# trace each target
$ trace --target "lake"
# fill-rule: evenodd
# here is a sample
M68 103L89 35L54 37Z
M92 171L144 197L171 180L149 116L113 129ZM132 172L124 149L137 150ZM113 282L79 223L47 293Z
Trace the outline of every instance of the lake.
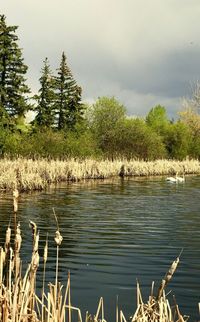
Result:
M119 296L119 304L127 318L132 315L136 307L136 278L140 283L144 300L147 300L153 280L156 290L169 267L183 248L180 263L167 289L172 290L169 299L175 294L181 313L191 316L190 321L198 320L198 302L200 302L200 195L200 176L188 176L184 184L174 184L166 182L164 178L145 178L117 179L66 184L51 188L43 192L25 193L20 195L18 219L21 223L23 239L22 256L25 264L30 260L31 238L31 231L29 227L29 220L33 220L37 224L40 231L40 252L42 256L47 231L49 242L49 251L47 280L53 282L55 278L55 267L56 249L54 239L56 225L52 208L55 208L63 240L60 250L59 271L59 278L64 284L67 279L68 269L71 273L72 304L81 308L82 312L88 311L95 314L99 299L103 295L105 306L105 316L108 321L115 321L115 310L116 296ZM12 194L3 192L0 196L0 244L4 243L6 226L9 222L12 211ZM39 291L41 285L42 264L40 265L38 282L37 286Z

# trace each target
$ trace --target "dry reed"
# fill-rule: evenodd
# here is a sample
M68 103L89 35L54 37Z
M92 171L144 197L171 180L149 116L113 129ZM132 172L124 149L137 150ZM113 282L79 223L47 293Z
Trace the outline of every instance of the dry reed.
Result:
M22 243L20 224L17 223L14 242L14 247L11 246L11 230L10 226L7 228L4 246L0 247L0 321L5 322L69 322L73 321L82 322L106 322L103 298L101 296L97 309L96 314L92 315L86 312L84 319L80 309L72 305L71 300L71 294L70 273L68 273L68 279L65 291L59 281L59 263L58 259L59 255L59 248L62 242L62 237L60 233L57 218L54 211L57 227L55 239L57 249L56 266L56 275L55 284L49 283L49 290L45 294L45 275L46 265L48 258L48 242L45 243L43 262L44 260L43 282L41 298L39 298L35 291L36 286L37 272L40 260L38 251L39 241L39 234L37 226L34 222L30 222L30 226L32 230L32 255L30 263L22 276L22 262L20 257L21 241ZM182 322L187 321L188 317L181 315L179 308L175 300L173 306L171 306L165 294L166 285L170 282L179 262L180 254L174 262L173 262L161 283L156 295L154 297L154 283L152 283L151 293L147 302L143 301L139 284L137 281L137 307L135 312L131 318L131 322ZM117 297L116 310L116 322L126 322L127 320L124 313L119 307ZM16 211L18 208L18 194L16 191L13 195Z
M0 159L0 189L13 189L17 188L21 191L36 190L41 190L46 188L49 184L54 183L72 181L77 181L87 179L103 179L118 176L161 176L172 175L176 173L195 174L200 174L200 162L196 160L175 161L171 160L159 160L146 162L144 161L133 160L129 161L125 160L116 160L112 162L108 160L96 161L98 160L76 160L72 159L66 161L41 159L35 160L19 158L15 160L5 159Z

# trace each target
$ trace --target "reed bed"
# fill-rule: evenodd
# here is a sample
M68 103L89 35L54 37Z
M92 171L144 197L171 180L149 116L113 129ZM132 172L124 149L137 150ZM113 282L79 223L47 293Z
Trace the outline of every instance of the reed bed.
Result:
M4 246L0 247L0 321L5 322L82 322L106 322L103 297L100 298L96 313L94 315L87 312L83 314L79 308L74 306L71 302L71 293L70 272L68 272L68 278L66 288L59 281L59 250L62 244L63 239L60 231L55 211L53 211L55 218L57 228L55 234L56 262L55 283L49 283L48 291L45 292L46 276L46 265L48 261L48 238L47 238L42 259L40 258L38 250L39 246L39 232L37 226L34 222L30 221L30 227L32 231L32 253L31 260L24 274L22 274L22 262L20 254L22 239L20 225L17 221L18 202L19 192L15 189L13 193L14 233L15 237L14 242L11 242L11 229L9 224L6 233L5 242ZM166 286L170 281L179 263L180 254L174 262L173 262L165 276L162 280L160 286L156 292L154 292L154 283L152 283L151 293L147 302L143 301L139 284L137 281L137 307L132 317L126 318L124 312L119 308L117 300L116 309L116 322L182 322L187 321L188 317L181 314L178 305L174 299L174 306L171 306L165 293ZM38 265L43 261L43 286L40 298L36 293L36 285Z
M105 160L100 161L88 159L86 160L76 160L72 159L68 161L40 159L36 160L21 158L15 160L5 159L0 159L0 190L10 190L17 187L20 191L37 190L44 190L49 184L63 182L84 180L85 179L104 179L119 176L127 177L128 176L158 176L173 175L178 172L180 174L200 174L200 162L197 160L176 161L172 160L140 161L136 160L129 161L125 160L117 160L113 161Z

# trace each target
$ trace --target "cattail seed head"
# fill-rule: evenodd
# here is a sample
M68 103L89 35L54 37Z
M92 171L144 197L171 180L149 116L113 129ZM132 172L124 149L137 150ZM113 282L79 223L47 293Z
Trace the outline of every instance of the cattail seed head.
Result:
M18 223L16 231L15 242L15 247L16 253L19 253L21 246L22 238L21 236L20 223Z
M19 191L16 189L14 189L13 192L13 207L15 214L18 210L18 203Z
M59 246L60 246L62 242L63 238L59 231L57 230L55 234L55 238L54 239L58 247Z
M47 261L48 253L48 246L47 241L44 248L44 263L48 262Z
M0 256L1 260L0 263L1 261L3 265L4 264L6 255L4 249L3 251L3 247L0 247Z
M37 236L36 234L33 247L33 251L34 253L38 252L39 237L39 233L37 233Z
M19 195L19 193L18 189L15 188L13 191L13 198L18 199Z
M32 231L32 233L34 237L35 238L37 230L37 226L33 221L29 221L29 226L31 227Z
M11 233L11 229L9 226L6 231L6 237L5 244L5 248L8 248L10 243Z
M37 272L36 271L39 265L39 256L38 252L37 252L33 254L32 257L31 265L31 269L33 272Z

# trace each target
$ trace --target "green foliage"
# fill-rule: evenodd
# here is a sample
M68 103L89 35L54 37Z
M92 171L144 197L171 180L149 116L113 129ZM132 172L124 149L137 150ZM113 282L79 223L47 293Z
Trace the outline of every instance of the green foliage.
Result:
M59 130L66 129L73 129L77 122L82 118L83 110L83 105L81 102L81 95L82 91L81 87L77 85L68 66L66 62L66 58L65 53L63 53L59 69L58 70L58 75L55 79L54 83L55 97L55 107L57 118L57 127Z
M190 151L189 155L193 158L195 159L199 159L200 161L200 136L196 136L192 138L191 146L190 147L189 151Z
M42 129L41 131L39 130L30 136L31 146L32 146L31 153L33 155L39 156L42 157L49 157L56 158L64 156L65 152L65 145L64 134L61 132L54 131L50 129Z
M114 98L101 97L91 106L84 105L81 101L82 89L77 84L67 64L65 52L63 53L57 75L53 76L47 57L41 71L39 92L34 97L37 103L35 107L36 116L32 124L27 125L25 121L25 114L30 108L28 97L30 91L26 83L25 77L27 69L22 56L22 50L18 47L17 26L7 26L5 15L0 15L0 155L8 154L12 156L20 155L24 156L61 157L77 157L81 158L92 157L101 157L113 159L118 157L127 158L135 158L147 160L167 157L181 160L187 157L200 158L200 116L198 112L200 87L198 82L193 92L193 98L187 101L187 108L180 113L180 120L173 123L169 121L165 107L158 105L151 109L145 120L128 118L125 107Z
M35 100L37 101L37 105L34 110L38 113L37 114L33 123L36 125L45 127L46 128L54 127L53 126L55 122L55 111L54 106L55 94L53 88L53 78L52 74L48 60L48 58L47 57L44 61L44 65L41 71L42 74L39 80L40 82L41 87L39 90L39 94L34 96Z
M144 120L138 118L134 119L129 118L124 121L124 125L122 133L123 133L120 139L121 143L120 144L120 154L125 157L129 159L133 158L147 160L151 160L159 158L162 158L166 156L166 151L161 137L149 127L146 124Z
M21 49L17 45L18 38L15 33L18 27L16 26L7 26L6 19L4 15L0 15L0 102L1 110L3 110L4 114L8 113L7 114L12 117L20 116L24 116L29 107L27 100L27 95L30 91L28 87L25 83L25 75L27 71L27 67L23 61Z
M168 127L170 123L167 117L166 108L160 105L158 105L151 109L146 118L146 122L153 130L159 134L164 136L166 133L168 129Z
M192 137L191 132L188 126L179 120L177 123L173 124L170 125L166 138L166 147L168 151L168 154L169 158L178 159L178 160L182 160L187 157L190 153L190 149L192 141Z
M90 121L92 124L91 128L94 134L94 137L97 142L98 146L107 157L112 158L116 157L118 153L117 145L119 136L122 129L123 122L125 118L125 107L122 105L113 97L111 98L103 97L98 99L96 103L93 106L93 110L91 114L91 119Z
M124 157L129 159L132 158L141 158L146 160L160 158L166 156L166 151L161 137L141 119L135 119L127 118L125 114L125 108L114 98L101 97L93 106L93 113L90 113L90 123L92 123L91 127L99 147L104 155L109 158Z
M194 107L188 107L179 113L181 121L189 130L190 132L190 140L188 140L190 145L189 150L189 154L191 157L200 159L200 115L198 112L198 110L195 105ZM198 89L198 94L199 92L199 87ZM196 99L200 97L198 95L198 97Z
M67 157L71 157L76 158L76 157L81 158L95 158L101 155L101 151L99 150L92 134L90 130L88 130L81 133L78 133L74 131L71 131L67 133L66 142L66 147L65 154Z

